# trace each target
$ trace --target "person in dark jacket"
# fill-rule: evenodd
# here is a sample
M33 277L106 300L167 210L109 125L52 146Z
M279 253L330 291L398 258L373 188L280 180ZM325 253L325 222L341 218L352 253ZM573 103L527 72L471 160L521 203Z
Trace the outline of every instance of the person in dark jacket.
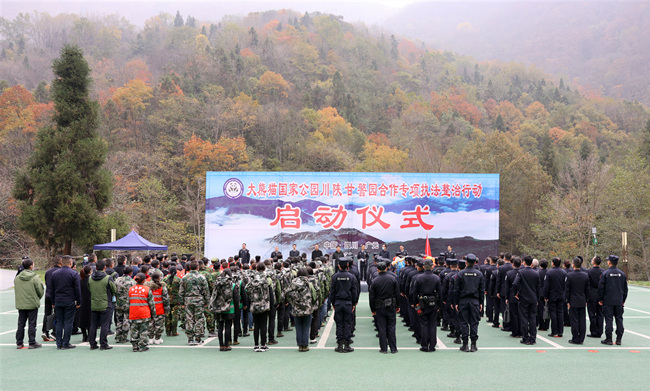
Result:
M424 352L435 352L437 341L437 321L436 323L437 311L440 303L441 285L440 278L432 272L433 264L431 260L428 259L423 261L423 272L415 276L412 280L409 294L411 304L415 309L418 318L412 321L419 321L420 339L420 350Z
M334 309L334 317L336 325L336 329L337 347L335 351L341 353L352 352L354 349L349 345L352 343L351 339L352 329L354 322L352 318L358 300L357 283L355 276L348 271L351 260L345 257L339 259L338 266L340 270L332 276L329 299Z
M519 301L512 287L515 280L519 273L519 269L521 265L521 260L518 256L513 259L513 269L506 273L506 304L508 307L510 315L510 320L509 325L511 332L511 337L516 338L521 338L519 311Z
M319 258L323 257L323 252L320 250L318 245L316 244L311 254L311 260L314 261L316 261L318 257Z
M250 253L246 246L246 243L243 243L241 248L238 253L239 257L239 261L240 260L242 264L249 264L250 262Z
M467 268L458 272L454 285L453 296L453 302L456 310L460 315L461 320L460 325L463 344L459 350L466 352L477 352L478 327L480 320L480 313L482 309L483 296L485 290L484 281L482 273L473 267L478 260L474 254L468 254L466 257ZM468 339L471 339L471 347L468 349Z
M390 254L387 249L387 245L386 244L382 244L382 248L379 254L380 257L385 258L390 260Z
M124 268L126 267L125 263L126 257L123 255L119 255L117 258L117 265L114 269L114 271L119 275L117 276L122 277L124 273Z
M603 272L600 279L598 293L598 300L600 305L603 306L603 312L605 320L605 331L606 339L600 342L607 345L612 345L613 317L616 322L616 344L620 346L624 331L623 320L623 311L628 292L627 281L626 275L617 266L619 260L618 256L610 255L608 258L608 264L609 268Z
M590 333L586 336L593 338L599 338L602 336L604 319L602 306L598 304L597 295L598 297L598 286L603 270L600 266L602 260L600 256L596 256L591 260L592 267L588 269L587 273L589 277L589 295L587 303L587 310L590 323L589 327Z
M537 323L536 319L538 300L540 294L541 286L539 273L531 267L534 259L528 255L524 257L525 267L520 270L513 284L513 289L515 296L519 301L519 308L520 330L522 335L521 344L532 345L536 343L536 337Z
M500 301L499 309L502 314L506 311L506 301L507 297L506 292L507 285L506 280L507 273L513 269L512 263L512 254L507 252L504 256L504 265L498 268L497 272L496 287L496 294ZM502 331L512 331L510 328L510 323L504 321L503 324Z
M54 337L51 335L51 331L48 327L47 319L53 312L53 303L47 291L46 292L45 297L44 310L44 314L42 330L42 335L43 341L48 342L54 341ZM51 278L53 273L61 268L62 262L62 255L56 255L53 262L53 267L46 271L45 276L45 285L50 287L51 283Z
M543 285L544 281L547 271L548 266L548 262L546 259L542 259L539 263L539 268L537 271L539 276L540 284L537 312L537 324L539 331L547 331L549 326L549 319L544 319L544 309L546 303L543 294Z
M399 284L396 278L386 273L388 265L384 262L377 262L378 276L374 279L369 291L369 302L371 311L375 319L379 337L380 353L386 354L389 346L392 353L397 353L397 349L395 332L396 326L396 312L401 311L398 305L399 289Z
M91 321L91 295L88 286L88 282L92 273L92 269L88 264L82 268L80 275L81 303L75 315L77 323L82 333L82 342L88 342L88 337Z
M56 338L57 350L75 348L75 345L71 345L70 342L75 311L80 306L81 298L79 274L71 268L73 261L72 257L65 255L62 261L62 268L52 274L51 286L47 287L55 307L55 311L57 316L56 333Z
M544 282L544 298L548 304L551 324L551 332L548 336L555 337L563 337L563 327L565 291L565 283L566 273L560 266L562 261L555 256L552 260L553 268L547 271Z
M586 309L589 292L589 278L587 274L581 270L582 260L579 256L573 259L573 271L567 275L565 286L566 286L565 295L569 312L572 336L568 343L581 345L584 340L586 332Z

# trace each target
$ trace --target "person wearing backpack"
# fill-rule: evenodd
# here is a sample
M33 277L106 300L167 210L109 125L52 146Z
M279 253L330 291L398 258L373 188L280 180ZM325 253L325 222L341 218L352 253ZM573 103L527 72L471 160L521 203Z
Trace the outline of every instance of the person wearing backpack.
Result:
M287 291L287 299L291 306L291 313L295 319L296 341L300 352L304 352L309 351L309 335L312 317L312 310L316 294L314 287L309 281L308 272L306 268L298 268L297 275L291 282Z
M227 268L221 272L221 275L216 278L213 291L211 296L209 308L213 313L218 325L217 330L217 334L219 341L220 351L229 351L233 348L230 347L232 322L235 318L236 308L239 307L240 301L239 285L232 277L232 273L231 269Z
M259 352L264 352L268 350L267 344L267 324L270 308L274 304L272 301L273 296L272 287L265 273L265 265L262 263L258 263L256 268L257 272L250 281L246 284L246 292L250 301L250 310L253 315L254 329L254 351Z
M169 269L169 275L163 280L167 286L170 304L170 311L165 313L165 330L167 336L177 336L179 335L177 331L179 317L179 313L181 309L181 302L179 292L181 279L177 275L177 270L176 266L171 266Z
M189 264L190 272L184 276L180 284L179 295L185 306L185 315L184 319L185 325L185 332L188 339L188 345L193 346L200 345L204 336L205 324L204 307L209 304L208 284L206 278L197 272L198 264L197 260L192 260Z

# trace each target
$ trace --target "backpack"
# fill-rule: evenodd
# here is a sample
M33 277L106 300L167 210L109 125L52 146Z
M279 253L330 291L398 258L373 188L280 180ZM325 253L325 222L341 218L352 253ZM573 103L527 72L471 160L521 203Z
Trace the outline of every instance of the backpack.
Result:
M291 287L287 294L287 299L292 307L292 314L296 317L312 315L312 303L314 298L312 284L307 279L299 278L294 278L291 283Z
M233 289L234 283L231 277L223 277L217 279L214 284L214 288L211 296L210 305L213 312L220 313L228 312L231 304L233 300Z
M258 272L250 281L246 286L246 291L250 301L250 309L252 313L256 314L265 312L270 310L269 282L266 276Z

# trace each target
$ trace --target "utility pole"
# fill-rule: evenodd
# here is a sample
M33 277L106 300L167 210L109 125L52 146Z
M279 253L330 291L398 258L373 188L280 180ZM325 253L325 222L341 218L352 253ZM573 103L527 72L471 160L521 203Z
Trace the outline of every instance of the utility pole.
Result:
M594 258L596 255L597 239L596 235L597 233L597 229L596 227L592 227L593 242L594 248Z

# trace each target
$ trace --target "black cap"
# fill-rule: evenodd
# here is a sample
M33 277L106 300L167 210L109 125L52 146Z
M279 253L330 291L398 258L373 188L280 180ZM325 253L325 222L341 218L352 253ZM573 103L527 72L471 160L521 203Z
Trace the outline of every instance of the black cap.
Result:
M433 261L430 259L424 259L423 263L424 267L428 267L426 266L432 267L433 265Z
M340 259L339 257L338 263L340 267L345 268L349 267L351 263L351 259L347 257L341 257Z
M475 263L479 260L478 259L473 253L471 253L466 256L467 261L469 261L473 263Z
M454 266L458 264L458 260L454 258L450 258L445 261L447 262L449 266Z
M618 263L619 259L619 257L615 255L609 255L607 259L612 263L616 265Z

